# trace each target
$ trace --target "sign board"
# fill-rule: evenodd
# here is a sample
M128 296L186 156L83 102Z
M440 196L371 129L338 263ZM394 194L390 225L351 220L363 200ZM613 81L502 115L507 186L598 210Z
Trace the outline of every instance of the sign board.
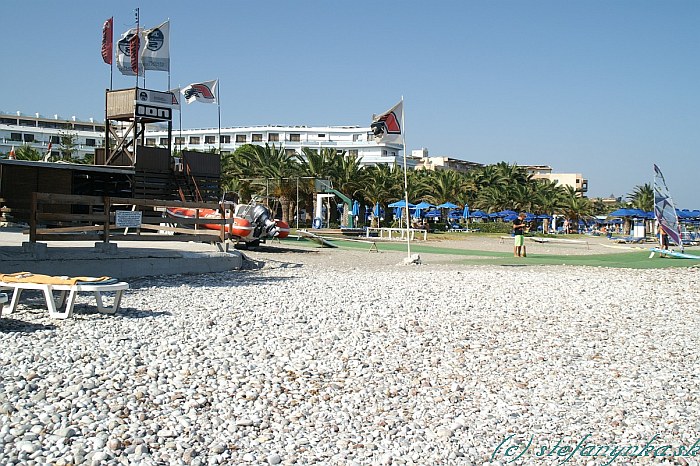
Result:
M144 117L155 120L166 121L171 121L172 117L172 109L170 108L144 104L142 103L136 103L135 108L135 117Z
M170 106L175 105L178 103L173 100L173 94L170 92L166 92L143 89L136 89L136 104L140 103L161 106Z
M140 228L142 221L142 211L131 211L117 210L115 216L115 221L116 227L121 228Z

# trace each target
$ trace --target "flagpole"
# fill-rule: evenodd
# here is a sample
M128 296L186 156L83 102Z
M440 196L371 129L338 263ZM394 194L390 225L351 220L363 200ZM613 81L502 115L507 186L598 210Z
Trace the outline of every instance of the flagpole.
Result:
M217 78L217 86L216 84L217 91L217 95L218 117L218 150L220 156L221 154L221 116L220 93L220 80L221 79Z
M401 115L402 119L401 125L402 133L403 157L405 201L406 217L406 226L407 248L407 256L410 260L411 256L410 233L410 223L408 191L407 170L406 151L405 134L405 109L403 106L403 96L401 97L402 109Z
M139 12L139 8L135 8L136 27L136 31L137 41L140 50L140 40L139 33L140 27ZM138 50L136 56L136 73L135 71L136 79L136 87L138 90L138 79L139 75L138 74L139 67ZM132 52L130 44L129 50L130 54L130 59L133 60L134 57L131 57ZM144 86L145 88L145 83Z

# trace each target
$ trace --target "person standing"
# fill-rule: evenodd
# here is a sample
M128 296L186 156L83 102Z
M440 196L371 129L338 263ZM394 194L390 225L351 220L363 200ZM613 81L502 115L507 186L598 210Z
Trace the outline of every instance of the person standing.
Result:
M513 221L514 245L514 257L526 257L526 248L524 244L525 222L525 213L520 213L518 217Z

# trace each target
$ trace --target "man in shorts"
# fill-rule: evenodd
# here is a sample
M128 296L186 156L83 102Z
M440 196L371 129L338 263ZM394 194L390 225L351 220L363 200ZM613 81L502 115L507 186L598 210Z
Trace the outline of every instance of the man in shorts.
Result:
M525 220L526 215L524 213L520 213L518 217L513 221L514 243L514 257L526 257L526 248L524 244L524 235L526 227Z

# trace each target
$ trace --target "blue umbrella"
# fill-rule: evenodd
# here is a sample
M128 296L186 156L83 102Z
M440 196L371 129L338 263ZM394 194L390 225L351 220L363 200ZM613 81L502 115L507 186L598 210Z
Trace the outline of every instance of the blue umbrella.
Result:
M356 199L353 203L351 213L352 216L359 216L360 208L359 202Z
M484 218L489 217L489 214L486 213L480 210L476 210L469 215L474 218Z
M377 202L374 207L373 213L375 217L379 217L381 211L379 203Z
M631 217L644 218L645 212L639 209L622 208L614 211L607 215L610 217Z
M416 204L414 208L423 210L428 209L435 206L427 202L423 201L418 204Z
M450 202L446 202L437 206L439 208L443 208L454 209L460 207Z
M462 212L461 212L458 210L453 210L449 212L448 217L450 219L458 219L462 217Z
M402 213L404 209L400 207L395 207L394 210L394 216L399 219L402 218Z
M404 208L406 205L406 201L403 199L388 205L392 208L397 207L399 207ZM415 205L410 203L408 203L408 207L410 208L415 207Z
M469 217L469 208L468 204L465 204L464 209L462 215L463 218L468 219Z
M421 208L416 207L414 210L413 218L420 218L421 216L422 211Z
M425 218L433 218L440 217L440 212L436 210L433 210L426 212L424 215Z

